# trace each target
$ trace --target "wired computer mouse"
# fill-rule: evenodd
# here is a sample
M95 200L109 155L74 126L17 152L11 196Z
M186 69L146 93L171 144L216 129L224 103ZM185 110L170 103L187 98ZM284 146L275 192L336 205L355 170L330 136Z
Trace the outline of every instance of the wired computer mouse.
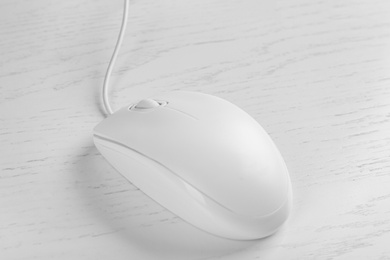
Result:
M292 205L292 192L289 175L284 161L279 151L267 133L254 119L241 109L226 100L210 95L193 92L178 91L142 100L136 104L124 107L110 115L95 127L93 137L95 145L108 162L128 180L161 205L186 221L203 230L221 237L242 240L258 239L274 233L287 219Z

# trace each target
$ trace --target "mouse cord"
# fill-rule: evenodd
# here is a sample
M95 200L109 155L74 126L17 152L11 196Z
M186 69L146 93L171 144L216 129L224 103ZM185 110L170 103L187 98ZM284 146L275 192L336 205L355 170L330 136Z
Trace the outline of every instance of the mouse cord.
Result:
M112 109L109 102L108 93L108 89L109 81L112 71L114 65L116 61L119 50L123 41L124 36L126 29L128 18L129 0L124 0L124 8L123 13L122 22L119 34L115 48L107 69L106 74L104 80L102 91L103 103L105 111L107 115L105 116L107 116L113 113Z

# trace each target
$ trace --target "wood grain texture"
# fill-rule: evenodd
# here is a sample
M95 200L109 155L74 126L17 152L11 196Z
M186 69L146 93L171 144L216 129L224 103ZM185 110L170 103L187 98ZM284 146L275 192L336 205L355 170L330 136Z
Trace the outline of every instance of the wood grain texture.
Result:
M266 1L262 0L132 1L128 30L112 80L111 97L115 109L148 96L179 89L205 92L230 100L251 114L271 135L284 157L289 168L294 192L294 209L286 225L273 236L259 241L243 242L222 239L197 230L151 200L108 165L94 147L91 138L91 130L102 118L100 91L104 74L117 37L122 11L122 1L96 1L3 0L0 7L0 259L230 259L390 259L390 2L385 0L350 0L340 1L300 0Z

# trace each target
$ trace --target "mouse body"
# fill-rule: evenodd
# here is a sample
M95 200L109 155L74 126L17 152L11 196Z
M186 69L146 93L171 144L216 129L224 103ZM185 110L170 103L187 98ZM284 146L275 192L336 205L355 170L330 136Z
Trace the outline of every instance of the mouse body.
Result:
M226 100L210 95L193 92L176 91L164 95L153 97L123 108L112 114L95 127L93 139L97 148L112 166L131 182L158 203L186 221L203 230L221 237L240 240L248 240L262 238L272 234L284 223L290 212L292 201L292 194L289 174L283 158L268 134L254 119L241 109Z

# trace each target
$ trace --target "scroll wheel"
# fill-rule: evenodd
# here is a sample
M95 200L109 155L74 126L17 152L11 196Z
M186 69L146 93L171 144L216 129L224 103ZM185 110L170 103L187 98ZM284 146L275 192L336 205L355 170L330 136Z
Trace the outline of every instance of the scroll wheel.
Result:
M161 104L156 101L152 99L144 99L140 101L136 104L135 108L140 109L145 109L154 108L160 106L160 105Z

